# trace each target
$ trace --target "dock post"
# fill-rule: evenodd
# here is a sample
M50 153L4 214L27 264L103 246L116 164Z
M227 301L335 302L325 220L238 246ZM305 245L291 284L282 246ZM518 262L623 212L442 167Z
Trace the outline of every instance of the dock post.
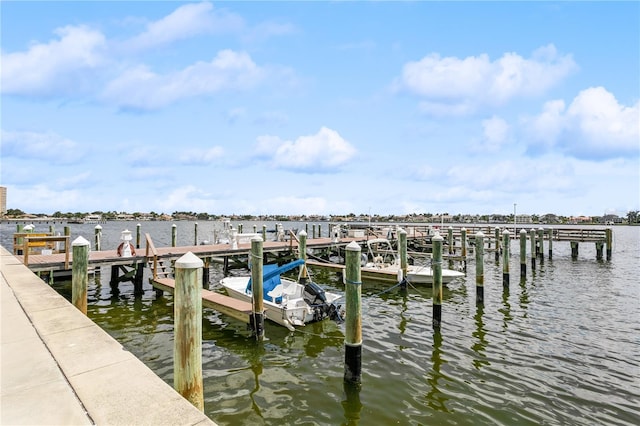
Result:
M476 277L476 304L484 304L484 235L480 230L475 237Z
M579 250L578 252L579 246L577 241L572 241L570 242L571 248L571 256L573 260L576 260L578 256Z
M241 222L238 226L238 233L243 233L243 225Z
M453 254L455 252L454 249L453 226L449 226L448 229L448 243L449 247L448 248L448 252L449 254Z
M538 230L539 253L541 264L544 260L544 228L540 227Z
M254 234L257 233L257 226L255 223L253 226L253 232Z
M400 264L402 277L398 277L401 289L406 289L407 285L406 277L408 268L407 241L407 232L403 229L401 229L398 234L399 242L399 246Z
M361 248L354 240L346 246L345 262L346 266L345 273L345 296L346 302L345 325L345 360L344 381L351 383L361 383L362 341L361 295L361 277L360 258Z
M194 245L198 246L198 224L196 221L194 224Z
M250 255L251 259L252 301L252 313L250 317L250 324L253 330L254 336L258 341L264 340L264 318L263 314L264 310L263 303L263 240L259 237L255 237L251 239L251 251Z
M443 239L438 233L432 238L433 248L432 250L433 254L432 268L433 274L433 297L433 312L432 325L434 330L440 330L442 319L442 300L443 296L442 281L442 245Z
M522 278L526 277L526 250L527 236L527 232L525 229L521 229L520 234L520 277Z
M602 241L597 241L595 242L596 250L596 259L598 260L602 260L603 258L603 254L604 242Z
M171 236L171 245L172 247L176 247L177 228L177 225L175 224L172 225Z
M101 242L102 228L100 224L96 225L94 229L95 245L95 250L100 252L101 248Z
M531 258L532 273L535 273L536 259L537 254L536 233L535 229L532 228L530 231L531 256Z
M88 274L88 265L89 249L90 243L86 239L79 235L72 243L72 252L73 256L72 271L72 304L84 314L87 315L87 296Z
M205 257L203 261L204 265L202 281L202 287L205 289L209 289L210 273L210 271L211 257Z
M136 226L136 249L138 249L140 248L141 238L141 225L139 222Z
M263 224L262 229L262 235L263 241L266 241L266 232L267 234L266 228L267 228L265 224Z
M140 296L144 294L143 287L144 265L144 263L134 263L135 273L133 281L134 287L134 296Z
M203 262L190 251L175 262L174 319L175 334L174 339L174 389L201 411L204 410L202 367L202 315L201 278Z
M553 259L552 258L553 252L553 247L552 249L553 243L553 228L550 228L546 231L548 231L548 237L549 247L548 252L549 260Z
M318 238L322 238L321 224L318 224Z
M612 254L612 240L613 236L611 228L607 228L605 231L606 235L606 260L611 260Z
M467 259L466 261L467 255L467 231L465 227L461 228L461 253L463 265L463 269L466 274L467 268Z
M304 260L305 264L301 265L299 275L299 282L302 284L306 284L308 277L308 273L306 264L307 256L306 250L307 242L307 231L302 230L298 233L299 245L299 254L298 258Z
M509 267L510 247L510 232L506 229L502 232L503 240L503 289L507 291L509 287L510 275Z
M500 249L501 246L500 241L500 228L496 227L494 230L495 246L496 251L495 252L495 261L499 263Z
M315 239L316 237L316 224L313 224L312 227L312 238Z

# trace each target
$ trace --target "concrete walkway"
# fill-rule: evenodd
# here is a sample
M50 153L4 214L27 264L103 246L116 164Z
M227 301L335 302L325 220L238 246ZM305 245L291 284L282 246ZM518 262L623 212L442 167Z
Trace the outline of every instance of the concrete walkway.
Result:
M5 425L183 425L214 425L212 421L183 398L132 354L23 265L4 248L0 247L1 325L0 379L1 383L0 424Z

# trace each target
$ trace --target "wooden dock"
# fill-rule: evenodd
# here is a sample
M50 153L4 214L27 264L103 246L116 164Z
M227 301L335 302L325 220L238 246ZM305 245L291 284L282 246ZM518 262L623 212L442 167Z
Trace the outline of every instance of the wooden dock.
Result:
M201 289L203 307L211 308L231 317L243 322L249 324L249 319L252 312L252 307L251 303L241 301L225 295L205 289ZM154 288L174 294L175 286L175 280L170 278L151 278L149 281Z

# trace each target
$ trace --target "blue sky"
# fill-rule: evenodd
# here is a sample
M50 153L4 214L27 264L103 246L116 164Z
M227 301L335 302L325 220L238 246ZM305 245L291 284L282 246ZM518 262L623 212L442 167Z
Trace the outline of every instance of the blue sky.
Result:
M36 213L88 211L164 212L191 211L218 214L306 214L513 213L514 202L522 214L600 215L640 209L640 2L166 2L1 2L1 184L8 189L8 207Z

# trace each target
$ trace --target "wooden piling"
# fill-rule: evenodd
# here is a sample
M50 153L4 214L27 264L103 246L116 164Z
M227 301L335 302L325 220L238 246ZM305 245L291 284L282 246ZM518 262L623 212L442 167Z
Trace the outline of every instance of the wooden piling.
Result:
M198 246L198 224L196 221L194 224L194 245Z
M307 256L306 250L307 244L307 232L303 230L298 233L299 247L299 254L298 258L306 262L300 267L299 280L300 283L305 284L308 279L308 272L306 264Z
M442 248L443 238L437 233L432 239L432 249L433 257L432 261L433 281L432 295L433 303L433 312L432 325L434 330L440 330L442 319L442 300L443 296L442 281Z
M597 241L596 243L595 241L596 251L596 258L597 260L601 260L603 259L603 255L604 241Z
M263 241L266 241L266 233L267 233L266 229L267 229L266 225L263 224L262 229L262 235Z
M606 239L606 258L607 260L611 260L612 254L612 241L613 237L612 230L611 228L607 228L605 231Z
M495 248L496 249L495 254L495 261L499 263L500 251L500 245L501 247L500 238L500 228L496 227L494 230Z
M94 229L95 247L95 251L100 251L101 249L101 242L102 228L100 224L96 225Z
M72 304L84 314L87 315L87 298L88 276L88 256L90 243L86 239L79 235L72 243L72 252L73 256L72 271Z
M345 274L345 299L346 304L345 325L345 360L344 381L352 383L361 383L362 337L361 298L361 277L360 260L361 248L355 241L351 241L346 247L345 261L346 265Z
M475 237L476 277L476 304L484 304L484 235L482 232L478 232Z
M204 410L202 367L202 309L201 286L203 262L190 251L175 262L174 318L174 389L201 411Z
M138 249L140 248L141 238L141 225L139 222L136 226L136 249Z
M573 260L577 259L579 251L579 246L577 241L572 241L570 242L571 248L571 256Z
M510 273L509 267L510 247L510 235L509 230L505 229L502 234L503 239L502 243L503 251L503 289L509 289Z
M454 249L453 228L452 225L451 227L450 225L448 228L448 252L449 254L453 254L455 252Z
M542 228L542 227L538 229L538 236L539 250L539 254L541 263L541 265L544 260L544 233L545 235L544 228Z
M536 260L537 254L536 233L535 229L532 228L530 231L531 256L531 261L532 273L535 273Z
M407 275L408 264L407 241L407 232L403 229L401 229L398 234L399 242L400 268L403 277L398 277L400 283L404 283L404 287L406 288L406 281L405 279Z
M172 247L176 247L177 231L177 225L175 224L172 225L171 236L171 245Z
M525 229L521 229L520 234L520 278L526 277L526 254L527 236L527 232Z
M461 228L461 254L463 258L464 260L465 258L465 269L466 267L467 246L467 231L465 227Z
M251 251L250 255L251 259L252 300L252 313L250 316L250 325L252 328L254 336L258 341L264 340L264 318L263 295L263 240L259 237L255 237L251 239Z

